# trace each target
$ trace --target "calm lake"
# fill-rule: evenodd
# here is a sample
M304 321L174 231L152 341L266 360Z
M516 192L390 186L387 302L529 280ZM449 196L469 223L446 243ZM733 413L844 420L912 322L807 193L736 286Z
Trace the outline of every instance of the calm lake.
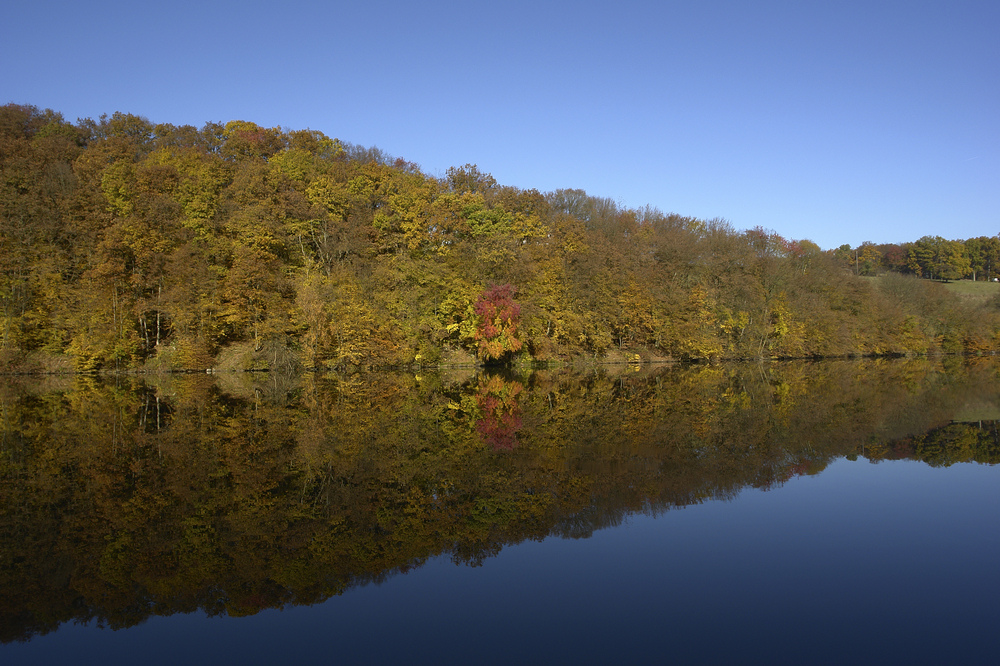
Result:
M301 375L188 375L126 379L58 378L0 383L0 663L625 663L993 663L1000 608L1000 364L991 357L649 367L619 366L583 373L560 369L523 373L447 372Z

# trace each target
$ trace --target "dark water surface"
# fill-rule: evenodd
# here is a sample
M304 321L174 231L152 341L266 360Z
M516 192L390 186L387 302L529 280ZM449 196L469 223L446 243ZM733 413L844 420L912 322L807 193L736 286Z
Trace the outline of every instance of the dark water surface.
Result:
M10 385L0 396L3 431L0 542L0 663L268 663L306 660L327 663L595 663L648 661L686 663L991 663L1000 615L1000 463L998 367L988 360L948 361L836 362L520 375L302 377L282 383L275 378L177 378L127 386L80 380L51 385Z

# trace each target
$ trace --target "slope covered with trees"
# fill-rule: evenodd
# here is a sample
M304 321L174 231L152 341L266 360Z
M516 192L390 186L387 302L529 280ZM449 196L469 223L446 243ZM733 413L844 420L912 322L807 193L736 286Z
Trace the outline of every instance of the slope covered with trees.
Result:
M738 231L722 220L706 221L650 209L629 209L577 189L541 193L502 185L472 165L451 169L441 179L424 174L416 165L309 130L288 131L239 120L196 127L155 124L128 113L70 123L53 111L11 104L0 108L0 371L330 368L569 358L759 358L981 351L996 349L999 314L994 304L974 308L953 300L931 282L897 275L874 284L861 278L861 257L822 251L810 241L792 241L764 229ZM986 247L976 275L991 275L996 269ZM926 277L948 277L938 267Z

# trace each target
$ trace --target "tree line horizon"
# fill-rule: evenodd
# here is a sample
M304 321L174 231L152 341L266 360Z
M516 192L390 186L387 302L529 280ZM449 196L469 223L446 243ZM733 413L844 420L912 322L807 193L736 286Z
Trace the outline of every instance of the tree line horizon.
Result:
M545 192L502 185L472 164L450 168L442 178L427 175L415 164L314 131L267 128L248 121L175 126L124 113L69 123L56 111L9 103L0 108L0 372L60 372L341 369L496 362L611 361L794 358L995 352L1000 346L1000 299L970 304L947 293L934 280L993 280L1000 274L1000 237L949 240L931 235L912 242L823 249L811 241L787 239L765 228L738 230L723 219L702 220L648 207L632 209L574 188Z

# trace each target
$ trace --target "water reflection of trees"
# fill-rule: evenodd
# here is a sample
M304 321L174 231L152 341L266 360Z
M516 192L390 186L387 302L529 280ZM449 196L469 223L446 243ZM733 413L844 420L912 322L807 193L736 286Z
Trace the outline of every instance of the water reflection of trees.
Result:
M479 378L476 390L476 402L480 414L476 424L476 430L486 444L495 450L511 450L518 445L518 433L523 425L519 398L524 388L520 381L507 379L497 374L489 374Z
M70 620L98 620L112 627L130 626L151 615L203 609L207 613L252 614L263 608L320 601L353 586L379 580L441 554L475 565L512 542L549 536L584 537L635 512L661 512L676 506L732 497L747 486L771 488L798 474L816 474L839 455L920 459L936 465L1000 459L995 421L952 422L970 402L999 404L994 362L950 360L949 366L929 361L875 361L679 367L625 374L542 371L523 376L304 375L298 378L231 376L222 384L208 376L186 376L108 383L82 378L54 386L6 385L0 392L0 587L0 638L21 640Z

